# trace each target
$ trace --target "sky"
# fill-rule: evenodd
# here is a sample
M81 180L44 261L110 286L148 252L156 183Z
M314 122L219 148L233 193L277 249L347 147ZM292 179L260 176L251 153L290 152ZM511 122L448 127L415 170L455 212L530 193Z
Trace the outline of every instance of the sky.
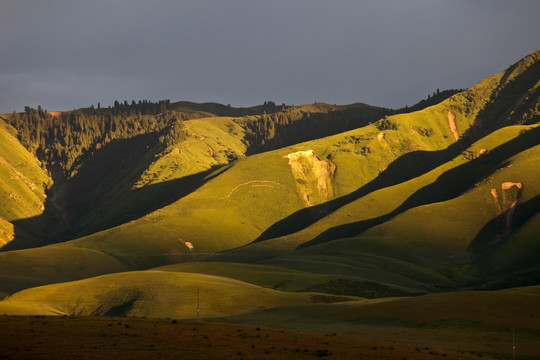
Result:
M0 112L23 111L25 105L54 111L67 110L94 105L108 106L117 101L170 99L174 101L216 102L241 107L253 106L268 101L299 105L317 101L337 104L364 103L392 108L412 105L438 89L468 88L485 78L499 72L540 47L540 0L530 0L257 0L0 0Z

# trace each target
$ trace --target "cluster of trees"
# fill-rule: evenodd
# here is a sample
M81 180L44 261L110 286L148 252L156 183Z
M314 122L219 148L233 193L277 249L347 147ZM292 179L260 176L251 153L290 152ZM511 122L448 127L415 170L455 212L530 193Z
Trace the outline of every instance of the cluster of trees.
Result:
M130 105L126 100L124 103L120 103L117 101L114 102L114 106L110 109L114 115L151 115L159 113L163 113L170 110L170 99L162 100L157 102L153 102L146 100L141 100L137 103L133 100ZM98 109L100 109L100 105L98 102Z
M394 112L393 110L364 106L352 106L337 110L322 108L320 112L310 112L291 106L278 112L251 117L248 122L243 118L235 120L246 124L245 140L250 146L250 152L267 151L291 144L318 138L346 131L366 125Z
M418 111L423 109L437 104L443 101L457 93L464 91L464 89L449 89L441 91L438 88L433 94L429 95L429 93L427 98L420 101L411 107L407 106L403 108L398 110L398 112L403 113Z
M116 101L113 107L101 108L99 103L97 109L93 107L59 113L49 113L40 106L36 109L27 106L22 114L13 112L8 119L9 123L18 130L18 137L22 144L42 162L44 168L53 168L60 169L67 178L74 173L78 158L85 153L97 150L111 141L117 139L127 139L141 134L158 132L168 127L174 127L175 131L160 138L164 143L172 141L171 136L176 138L182 135L182 115L169 110L170 106L169 99L157 102L142 101L122 104Z

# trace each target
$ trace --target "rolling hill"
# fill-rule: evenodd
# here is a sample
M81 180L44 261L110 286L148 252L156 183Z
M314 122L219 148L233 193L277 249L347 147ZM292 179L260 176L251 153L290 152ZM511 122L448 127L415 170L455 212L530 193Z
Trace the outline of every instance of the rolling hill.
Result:
M540 49L505 70L462 92L449 91L437 105L394 111L359 103L341 106L317 103L295 107L268 103L248 109L212 103L171 102L118 104L108 109L81 109L59 114L29 109L23 114L2 115L0 122L0 293L7 297L0 303L0 313L24 314L115 315L188 318L192 316L193 291L201 290L201 307L208 309L204 316L228 321L307 329L315 323L314 312L329 324L320 328L383 325L392 329L442 326L446 335L461 327L494 333L495 338L504 336L509 322L489 323L478 312L483 304L475 302L463 317L436 318L441 312L459 312L449 304L470 302L477 294L496 311L514 311L529 341L537 329L529 330L526 319L540 283L540 264L538 260L540 220ZM508 305L515 300L526 303L522 313ZM395 341L383 330L378 340ZM25 126L25 119L32 120L38 131ZM411 314L395 313L403 308L414 309ZM284 319L298 314L293 322Z

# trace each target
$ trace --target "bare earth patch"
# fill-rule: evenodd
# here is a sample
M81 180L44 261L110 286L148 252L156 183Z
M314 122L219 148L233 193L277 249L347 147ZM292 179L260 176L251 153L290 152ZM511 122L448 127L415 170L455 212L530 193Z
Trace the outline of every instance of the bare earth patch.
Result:
M456 119L456 115L454 113L450 112L449 111L447 116L448 120L449 126L450 131L456 142L459 141L460 137L457 127L455 119Z
M297 185L297 190L307 206L317 205L333 197L333 191L331 177L335 170L335 165L329 162L319 159L315 154L313 150L308 150L291 153L286 156L289 160L289 164Z

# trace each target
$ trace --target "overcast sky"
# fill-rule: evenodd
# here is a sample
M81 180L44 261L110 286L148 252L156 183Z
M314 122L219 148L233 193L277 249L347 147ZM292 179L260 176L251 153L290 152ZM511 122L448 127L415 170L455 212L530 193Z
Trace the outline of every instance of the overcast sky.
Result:
M116 100L165 99L201 102L213 101L236 106L252 106L268 100L295 105L317 101L340 104L359 102L395 108L413 104L437 89L467 88L486 77L501 71L524 56L540 48L540 0L534 0L286 0L33 0L0 0L0 112L22 111L25 105L54 110L66 110L98 104L109 106Z

